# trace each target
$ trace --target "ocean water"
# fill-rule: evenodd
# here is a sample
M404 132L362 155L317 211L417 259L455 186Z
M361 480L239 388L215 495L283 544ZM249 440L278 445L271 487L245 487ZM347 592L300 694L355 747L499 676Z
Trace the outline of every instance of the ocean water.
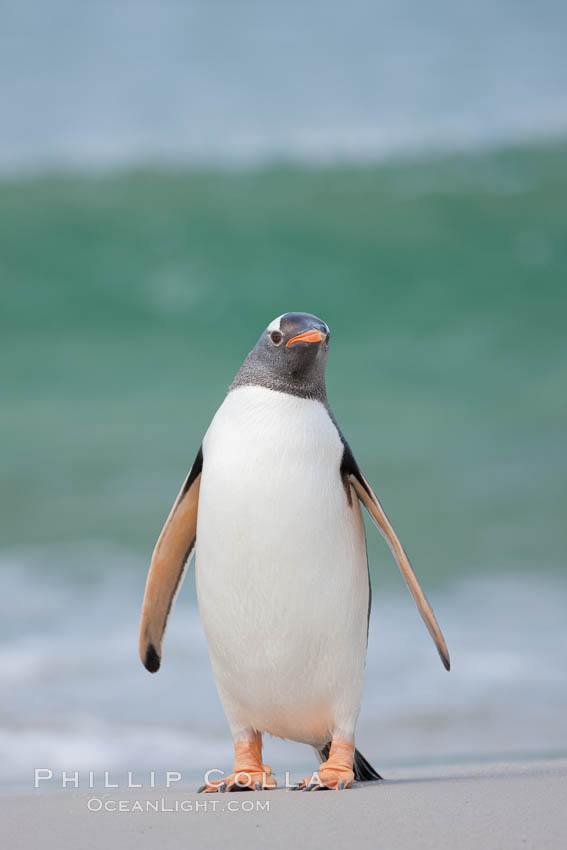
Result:
M563 144L363 167L277 167L244 172L134 171L106 177L60 176L8 179L0 183L0 261L1 265L0 356L3 491L0 496L0 529L3 546L107 540L148 554L212 417L242 361L267 323L284 311L302 309L322 316L332 329L327 391L334 412L362 467L378 491L421 575L434 580L495 569L522 570L563 568L566 548L565 487L566 362L567 147ZM371 559L379 550L371 534Z
M0 493L2 608L0 743L3 788L31 788L34 768L128 771L179 770L194 778L205 767L230 765L230 738L215 690L195 603L191 570L171 621L162 672L151 678L137 658L138 615L150 553L175 494L234 373L264 326L281 311L301 309L321 314L333 330L327 382L331 403L362 467L380 494L433 603L453 657L453 671L444 672L388 551L371 527L368 536L374 595L365 696L359 729L360 747L378 767L435 760L532 757L565 753L567 611L565 507L567 188L567 145L559 143L474 154L404 160L370 166L281 166L240 171L136 170L102 176L64 175L13 177L0 183L0 247L2 286L0 329L2 487ZM271 741L267 749L278 771L310 766L307 748Z
M0 788L29 790L34 767L114 773L181 770L191 783L205 768L231 765L230 738L213 683L195 601L192 569L176 605L159 676L149 676L137 657L138 616L152 547L211 418L244 357L270 319L290 309L314 312L332 327L327 389L334 413L406 546L447 638L454 669L445 673L387 549L371 526L367 534L374 596L364 702L358 732L359 747L378 769L425 762L552 756L566 753L567 563L567 391L567 55L563 49L564 3L480 2L471 7L445 2L312 3L102 2L0 2L0 388L0 656L4 694L0 704ZM308 748L270 740L266 752L276 770L304 770L313 764Z
M162 786L166 771L179 771L187 787L197 783L207 768L229 769L232 765L232 741L214 685L195 599L192 569L176 605L165 642L163 667L155 677L147 673L138 659L136 641L144 564L117 546L93 544L21 549L3 554L1 566L3 587L0 608L5 636L0 649L4 695L0 711L1 790L32 791L35 768L53 770L54 780L39 787L56 791L60 786L60 771L80 772L81 787L86 789L90 770L99 787L107 770L111 781L126 784L128 770L148 788L152 770ZM453 670L446 674L409 596L381 588L380 572L389 568L385 563L375 576L365 692L357 736L358 746L378 770L439 762L496 760L565 755L567 727L565 710L567 578L543 574L537 577L504 575L456 577L430 595L443 626L452 656ZM266 737L265 757L281 778L314 768L315 758L309 747Z

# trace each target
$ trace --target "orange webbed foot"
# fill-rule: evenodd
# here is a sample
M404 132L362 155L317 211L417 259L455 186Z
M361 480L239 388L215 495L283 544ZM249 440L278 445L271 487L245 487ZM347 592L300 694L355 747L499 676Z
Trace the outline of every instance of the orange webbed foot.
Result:
M329 768L323 767L327 764L325 761L319 770L310 777L304 779L296 786L292 790L314 791L315 790L343 790L350 787L354 781L354 774L352 770L338 770L334 768Z
M262 742L260 733L255 733L250 737L235 742L235 764L233 773L219 780L207 782L198 789L198 793L230 792L248 790L273 790L277 785L276 781L271 774L271 767L262 763Z
M271 770L269 766L263 766L265 770L243 770L234 772L220 780L212 782L207 782L198 789L198 793L233 792L251 790L257 791L274 789L277 785L275 778L271 774Z
M307 791L332 789L337 790L343 790L352 786L354 779L353 767L354 751L354 743L338 738L333 738L328 759L320 765L319 769L310 777L303 780L293 789Z

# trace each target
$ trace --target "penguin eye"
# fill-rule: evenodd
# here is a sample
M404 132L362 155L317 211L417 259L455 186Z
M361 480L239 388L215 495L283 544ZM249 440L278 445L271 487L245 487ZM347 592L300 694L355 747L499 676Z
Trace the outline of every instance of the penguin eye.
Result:
M272 342L276 345L280 345L282 341L283 337L282 333L276 330L271 333L271 338Z

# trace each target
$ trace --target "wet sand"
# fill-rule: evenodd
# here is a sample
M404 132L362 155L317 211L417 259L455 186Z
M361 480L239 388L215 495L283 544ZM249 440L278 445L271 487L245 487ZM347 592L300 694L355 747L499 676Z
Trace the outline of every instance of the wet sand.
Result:
M560 850L567 846L567 759L542 762L505 763L391 770L384 782L360 785L344 792L292 792L282 789L271 792L203 796L194 792L154 790L114 792L59 792L0 797L0 834L3 847L93 850L101 848L154 848L176 850L261 847L294 849L315 846L355 848L458 850L515 850L519 848L538 850Z

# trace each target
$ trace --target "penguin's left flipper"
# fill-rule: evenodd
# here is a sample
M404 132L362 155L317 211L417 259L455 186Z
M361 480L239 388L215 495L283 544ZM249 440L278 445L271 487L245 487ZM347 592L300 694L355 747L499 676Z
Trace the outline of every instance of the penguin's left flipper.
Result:
M153 554L146 584L142 610L139 638L139 648L141 660L146 668L153 673L159 669L161 661L161 647L169 615L195 545L200 484L203 461L202 447L200 450L173 506L156 544Z
M449 653L443 636L432 609L422 589L405 552L380 502L352 457L352 464L348 474L348 478L358 497L369 513L378 529L387 542L397 562L408 587L415 601L422 618L434 642L446 670L450 670L450 662Z

